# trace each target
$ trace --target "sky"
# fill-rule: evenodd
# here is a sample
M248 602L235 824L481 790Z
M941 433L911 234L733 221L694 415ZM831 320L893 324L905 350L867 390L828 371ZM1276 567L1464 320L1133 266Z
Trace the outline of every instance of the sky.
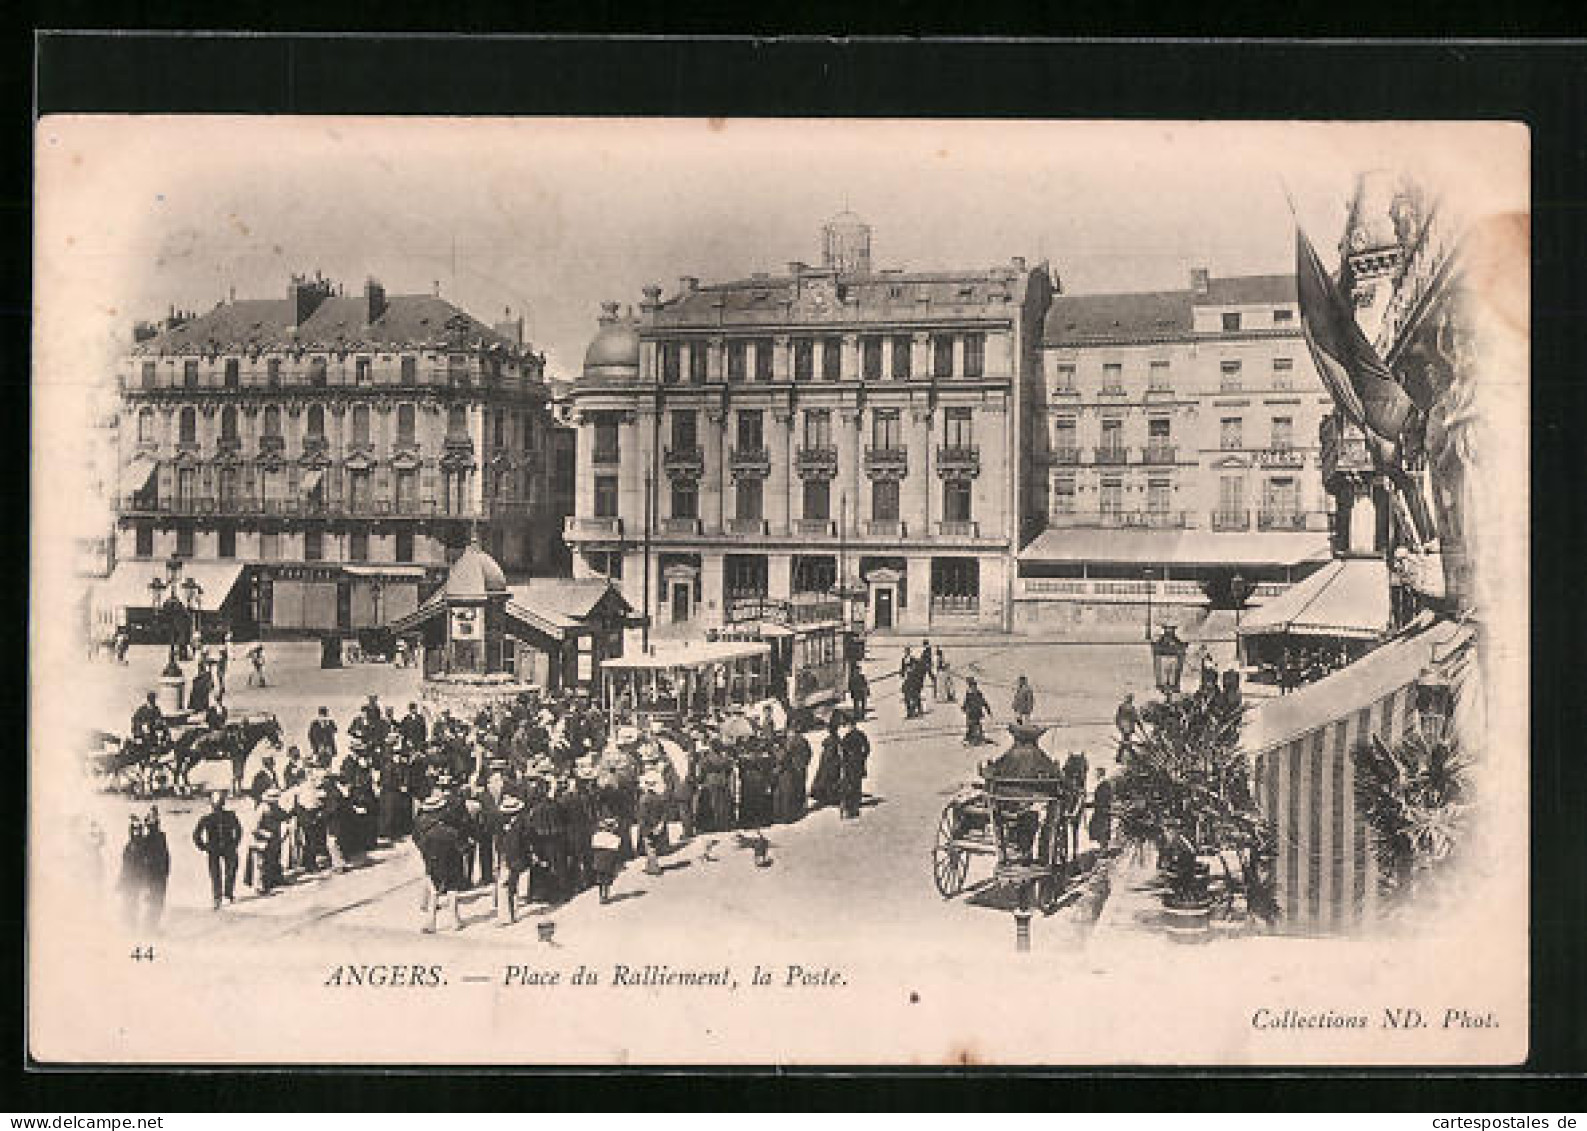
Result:
M52 327L75 343L73 369L109 367L135 319L160 317L173 305L203 312L225 297L284 297L291 274L321 272L355 292L372 275L392 293L439 291L485 322L521 314L553 377L576 377L602 300L637 304L647 283L673 293L684 274L710 281L784 270L788 260L819 262L821 222L847 206L872 224L875 265L920 270L994 266L1017 256L1050 261L1067 293L1182 287L1193 265L1223 275L1293 270L1293 222L1284 190L1331 265L1355 174L1376 167L1431 169L1435 180L1468 185L1483 169L1525 167L1525 131L1504 125L888 121L51 117L40 121L36 239L42 330Z

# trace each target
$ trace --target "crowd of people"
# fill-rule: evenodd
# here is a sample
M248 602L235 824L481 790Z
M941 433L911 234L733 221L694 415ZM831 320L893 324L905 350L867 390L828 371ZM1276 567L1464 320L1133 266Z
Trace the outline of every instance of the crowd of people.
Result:
M775 701L748 711L711 714L669 726L616 725L584 692L543 695L531 691L463 720L443 708L433 719L412 702L401 717L371 696L343 731L323 706L308 727L306 756L297 746L261 753L234 781L234 792L252 808L245 823L231 807L235 798L219 790L193 832L194 845L207 859L214 908L235 899L238 881L266 897L299 876L356 868L375 848L410 842L423 864L426 887L424 930L434 931L439 910L450 905L454 927L463 925L457 897L488 888L499 924L509 926L528 903L557 904L593 888L604 903L623 864L643 858L646 873L661 875L663 858L673 846L698 835L753 830L800 820L813 804L836 806L845 819L860 816L870 745L852 712L835 711L817 750Z

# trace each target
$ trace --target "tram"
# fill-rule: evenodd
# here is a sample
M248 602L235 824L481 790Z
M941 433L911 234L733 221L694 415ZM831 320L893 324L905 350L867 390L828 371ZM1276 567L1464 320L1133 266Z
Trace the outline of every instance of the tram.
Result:
M766 642L709 640L658 644L646 653L605 659L600 663L602 702L613 723L626 722L644 726L651 722L674 723L686 718L704 716L713 710L754 709L773 695L771 648Z
M863 642L857 630L844 618L842 602L817 596L800 597L787 602L760 601L736 603L728 608L728 625L711 633L716 640L765 643L770 649L772 689L786 693L794 727L807 730L822 725L833 708L846 696L851 665L863 657Z

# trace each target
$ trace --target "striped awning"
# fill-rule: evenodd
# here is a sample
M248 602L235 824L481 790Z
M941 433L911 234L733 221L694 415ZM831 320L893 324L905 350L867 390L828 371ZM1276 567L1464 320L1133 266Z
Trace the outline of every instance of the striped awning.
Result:
M1375 737L1392 747L1415 725L1415 685L1421 673L1470 637L1471 629L1446 620L1419 620L1399 636L1346 667L1287 696L1265 702L1249 717L1241 743L1252 758L1256 799L1263 814L1275 823L1278 845L1275 873L1281 912L1280 930L1298 934L1344 932L1372 914L1378 899L1376 865L1368 825L1356 807L1352 750Z

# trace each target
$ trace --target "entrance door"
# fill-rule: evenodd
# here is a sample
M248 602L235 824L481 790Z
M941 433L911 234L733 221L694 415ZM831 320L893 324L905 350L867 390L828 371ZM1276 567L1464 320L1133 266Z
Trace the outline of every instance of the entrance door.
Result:
M893 590L889 587L880 587L875 590L874 597L874 626L878 629L890 629L893 625Z
M671 618L673 623L682 623L689 621L692 584L687 582L674 582L671 588Z

